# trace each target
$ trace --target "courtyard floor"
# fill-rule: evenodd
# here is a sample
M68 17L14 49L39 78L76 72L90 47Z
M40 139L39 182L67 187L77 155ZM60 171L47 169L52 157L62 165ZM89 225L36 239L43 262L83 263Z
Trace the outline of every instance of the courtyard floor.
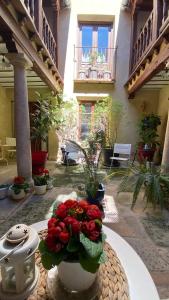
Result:
M111 179L109 178L105 183L106 194L114 197L119 214L119 222L114 224L109 224L109 227L119 234L121 236L133 247L143 260L149 271L157 287L161 299L165 299L169 298L169 227L165 223L162 216L159 212L154 213L150 209L145 211L143 209L141 198L133 212L130 208L131 202L131 193L120 194L117 198L117 191L120 178ZM50 172L54 177L54 188L42 196L30 195L24 200L19 202L15 202L10 199L5 199L0 201L0 236L6 232L10 227L17 223L23 223L30 224L49 218L53 208L53 204L58 196L69 194L73 191L77 192L78 188L83 182L83 175L78 167L67 167L51 162L47 166ZM8 182L10 183L16 174L16 168L15 164L11 164L8 166L0 166L0 183Z

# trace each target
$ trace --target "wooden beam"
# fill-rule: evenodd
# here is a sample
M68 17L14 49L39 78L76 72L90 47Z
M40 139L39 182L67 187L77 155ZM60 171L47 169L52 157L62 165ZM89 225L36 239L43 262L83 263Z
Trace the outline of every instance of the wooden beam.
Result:
M17 23L7 10L5 6L0 3L0 14L2 18L8 27L13 33L13 37L15 41L23 50L33 62L33 68L37 73L47 84L54 92L58 92L60 90L60 86L53 77L52 73L48 70L46 65L43 63L36 50L25 35L20 28Z
M155 75L164 68L166 62L169 57L169 43L166 43L166 40L164 40L161 46L159 53L145 68L144 72L140 75L136 81L130 89L128 89L129 94L133 94L147 82Z

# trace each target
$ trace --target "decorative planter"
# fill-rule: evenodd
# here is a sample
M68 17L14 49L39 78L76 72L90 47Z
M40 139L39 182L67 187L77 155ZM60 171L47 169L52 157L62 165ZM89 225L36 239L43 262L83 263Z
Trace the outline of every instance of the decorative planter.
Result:
M86 79L86 71L85 70L81 70L80 69L78 78L83 80Z
M105 80L110 80L111 78L111 72L109 71L104 71L103 78Z
M153 160L154 155L156 150L156 146L154 144L153 146L148 148L149 147L144 147L147 145L141 144L140 144L138 148L138 158L139 162L142 162L146 160L150 162L154 161Z
M46 151L39 151L35 152L32 152L32 173L35 175L39 175L42 173L38 170L46 168L45 167L45 164L48 156L48 152Z
M90 68L89 75L90 79L97 79L98 77L98 70L95 68Z
M100 204L104 197L105 190L103 185L102 183L99 184L99 188L94 198L90 193L90 191L86 191L87 195L87 199L90 204L100 205L98 204Z
M36 186L35 184L34 189L36 194L39 195L45 194L46 192L47 185Z
M86 290L93 284L96 278L96 275L97 273L94 274L86 271L82 268L79 262L66 262L64 261L60 263L58 267L58 274L59 278L66 289L70 291L74 291L78 292Z
M0 200L1 200L7 197L8 195L8 185L2 185L2 187L0 187Z
M20 200L24 198L25 197L25 193L24 189L21 189L19 193L16 194L14 190L11 188L10 187L11 192L10 193L11 197L15 200Z

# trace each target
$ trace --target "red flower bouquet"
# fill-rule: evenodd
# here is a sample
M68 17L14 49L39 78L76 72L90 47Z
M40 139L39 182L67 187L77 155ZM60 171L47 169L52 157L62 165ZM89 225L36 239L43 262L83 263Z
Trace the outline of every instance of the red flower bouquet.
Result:
M48 270L63 261L79 261L82 267L87 271L92 273L96 272L100 264L105 262L105 257L103 249L103 245L105 240L105 236L102 231L102 218L101 220L102 213L99 208L95 205L88 204L88 202L84 200L78 201L70 199L63 203L59 204L57 208L55 209L52 218L48 222L48 230L46 238L40 242L39 249L41 253L43 266Z

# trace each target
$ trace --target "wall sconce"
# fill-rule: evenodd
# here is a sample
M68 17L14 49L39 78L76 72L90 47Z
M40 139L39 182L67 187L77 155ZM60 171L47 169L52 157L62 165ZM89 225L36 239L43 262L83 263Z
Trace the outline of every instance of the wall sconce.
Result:
M39 272L38 268L35 264L35 252L39 244L39 237L35 229L23 224L19 224L14 226L1 238L0 243L0 300L22 300L27 298L32 292L38 282Z

